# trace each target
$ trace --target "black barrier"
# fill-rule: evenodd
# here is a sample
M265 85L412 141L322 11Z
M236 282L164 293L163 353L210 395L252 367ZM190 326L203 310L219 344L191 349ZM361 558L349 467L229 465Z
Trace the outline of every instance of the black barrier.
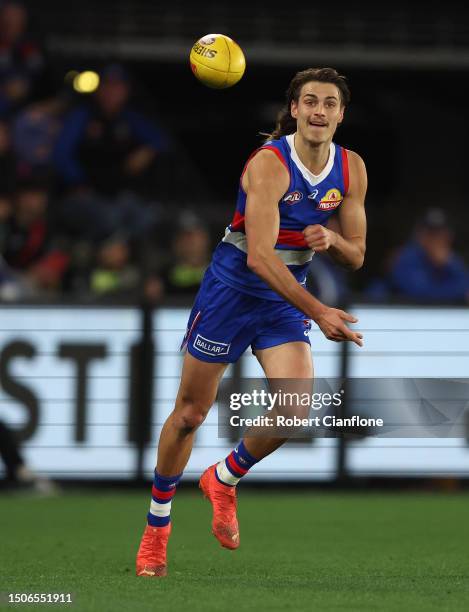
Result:
M144 454L148 444L152 442L151 436L152 405L154 392L155 346L152 321L153 317L153 310L147 303L141 307L141 339L131 348L131 371L129 379L130 388L129 397L129 420L131 425L129 429L129 441L135 443L137 452L136 458L135 479L144 480Z
M341 435L338 440L337 451L337 473L336 480L338 484L344 484L347 479L347 463L346 459L347 443L347 435ZM343 385L346 391L347 380L349 374L350 346L348 342L344 342L341 346L340 361L340 376L343 382ZM338 416L344 418L347 414L348 393L344 393L343 401L340 404L337 409Z

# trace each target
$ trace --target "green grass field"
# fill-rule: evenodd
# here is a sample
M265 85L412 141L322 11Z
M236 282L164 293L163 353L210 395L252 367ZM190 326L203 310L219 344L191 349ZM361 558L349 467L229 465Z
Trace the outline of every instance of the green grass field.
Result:
M68 493L53 499L20 495L0 497L0 593L72 592L74 605L54 605L53 609L93 611L249 610L388 611L469 611L469 496L465 494L287 493L241 491L239 505L241 548L233 552L222 549L210 533L210 506L196 491L178 491L173 507L173 535L170 541L169 576L165 579L137 579L134 575L134 559L145 520L149 496L141 492ZM29 604L8 605L4 598L0 609L30 609L44 606Z

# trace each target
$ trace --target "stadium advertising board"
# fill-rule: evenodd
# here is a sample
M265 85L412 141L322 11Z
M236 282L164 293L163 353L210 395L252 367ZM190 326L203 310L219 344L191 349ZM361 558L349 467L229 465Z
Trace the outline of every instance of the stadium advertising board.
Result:
M86 477L131 478L135 475L136 453L129 426L131 406L132 348L140 339L140 311L132 308L5 307L1 309L0 376L0 418L14 427L22 438L25 456L38 471L59 477ZM365 340L364 348L350 347L349 376L356 378L400 378L463 379L467 374L467 348L469 337L469 313L464 309L429 309L356 307L351 310L359 317ZM371 436L348 442L347 465L351 475L461 475L469 471L469 455L464 437L429 438L419 437L386 438ZM151 440L156 440L164 420L172 409L178 383L182 357L179 348L188 316L188 310L165 308L153 314L153 334L156 350ZM330 480L336 476L337 438L320 438L314 439L294 439L279 453L273 454L253 469L252 479ZM217 405L197 433L194 451L184 476L194 480L205 467L227 454L235 440L220 436ZM313 330L311 336L316 375L321 378L336 377L340 369L340 347ZM242 359L236 374L245 380L263 376L255 357L248 351ZM144 455L144 471L150 478L155 462L154 443L149 443ZM224 378L234 377L235 372L229 367Z
M138 309L114 308L89 308L14 307L1 309L0 382L0 418L14 427L22 439L26 457L37 470L57 477L124 477L133 475L135 450L128 442L129 381L130 366L129 359L131 346L138 341L140 333L140 318Z

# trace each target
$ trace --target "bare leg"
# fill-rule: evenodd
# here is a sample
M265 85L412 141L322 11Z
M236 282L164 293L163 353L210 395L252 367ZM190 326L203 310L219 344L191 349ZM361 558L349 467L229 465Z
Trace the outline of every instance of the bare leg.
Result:
M165 422L160 437L158 449L157 470L153 481L152 494L148 523L142 537L136 559L136 575L144 577L161 577L167 575L167 546L171 531L170 511L172 498L176 491L176 486L190 455L195 431L205 418L215 398L219 382L227 364L201 362L186 352L180 385L174 410Z
M257 433L256 428L251 428L244 437L243 442L227 458L215 465L208 468L202 475L199 485L205 495L210 501L213 508L212 531L222 546L231 549L237 549L240 543L239 528L236 512L236 484L255 462L269 454L285 442L286 438L272 437L268 438L255 436L259 433L266 435L265 428ZM312 380L312 360L309 345L303 342L293 342L257 352L257 356L268 378L274 384L276 378L289 379L307 379ZM304 385L299 380L295 387Z
M313 375L313 366L310 346L304 342L291 342L255 352L266 376L269 380L278 378L289 379L312 379ZM244 444L249 453L255 458L259 460L270 454L286 442L288 438L282 438L274 437L270 438L253 436L249 438L249 431L244 438Z
M158 473L163 476L172 476L180 473L184 470L191 453L195 433L206 417L215 399L220 380L228 364L218 363L210 363L198 360L187 352L184 361L180 385L174 409L166 421L162 429L158 445L157 468Z

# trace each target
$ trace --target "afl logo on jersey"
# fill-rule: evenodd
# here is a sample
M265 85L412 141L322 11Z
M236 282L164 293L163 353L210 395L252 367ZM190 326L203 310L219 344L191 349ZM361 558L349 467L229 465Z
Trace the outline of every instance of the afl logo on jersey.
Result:
M343 199L341 192L338 189L334 188L329 190L328 190L326 194L322 197L320 201L316 207L317 210L325 211L334 210L339 206Z
M286 203L292 204L296 203L302 200L303 198L303 193L299 191L294 191L289 193L283 198L283 202L288 202Z

